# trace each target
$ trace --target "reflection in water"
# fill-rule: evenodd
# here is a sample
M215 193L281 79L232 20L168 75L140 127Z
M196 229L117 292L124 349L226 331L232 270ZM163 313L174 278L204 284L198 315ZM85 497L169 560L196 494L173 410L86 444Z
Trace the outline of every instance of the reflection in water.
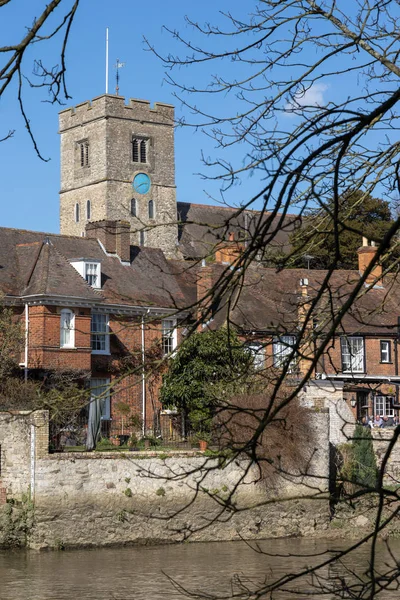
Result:
M133 547L46 553L24 552L0 552L0 600L156 600L179 600L182 596L167 576L193 592L199 591L220 594L230 597L241 590L251 590L261 583L270 582L326 558L327 553L314 558L310 555L339 549L344 546L338 542L325 542L321 540L283 539L265 541L261 543L262 550L281 556L267 556L254 552L243 542L217 543L205 543L151 547ZM353 571L362 576L367 571L369 555L366 548L349 557L343 564L324 568L319 572L321 582L333 582L336 577ZM312 596L310 582L305 580L290 587L303 591L299 598L334 598L332 594ZM378 552L378 561L381 565L388 560L389 554L385 546L380 544ZM400 562L400 540L391 542L392 553ZM388 599L398 598L398 591L388 591L378 597ZM288 592L283 591L275 598L288 598Z

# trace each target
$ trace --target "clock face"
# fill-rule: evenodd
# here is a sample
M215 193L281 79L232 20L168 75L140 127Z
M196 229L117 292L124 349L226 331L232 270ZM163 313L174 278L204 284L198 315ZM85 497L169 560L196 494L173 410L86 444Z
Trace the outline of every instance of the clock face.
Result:
M140 194L145 194L149 192L151 185L150 177L147 174L143 173L139 173L134 177L132 185L135 191Z

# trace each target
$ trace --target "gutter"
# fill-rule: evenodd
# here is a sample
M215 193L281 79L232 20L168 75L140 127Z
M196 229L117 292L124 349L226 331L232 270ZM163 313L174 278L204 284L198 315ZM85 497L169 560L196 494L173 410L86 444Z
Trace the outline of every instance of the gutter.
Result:
M145 438L146 430L146 391L145 368L145 317L149 314L150 309L148 309L146 314L142 314L141 325L141 347L142 369L142 434Z
M400 376L398 375L391 376L377 375L367 375L359 374L361 375L349 374L334 374L330 375L326 374L326 380L334 380L357 381L374 381L389 382L387 383L394 382L400 382Z
M25 383L28 379L28 359L29 337L29 306L26 302L25 307L25 337L24 360L24 377Z
M172 308L142 306L138 305L99 303L95 300L90 300L79 297L70 296L52 296L38 294L40 295L25 296L19 297L24 303L29 302L29 304L44 304L64 306L69 305L84 307L91 307L97 310L107 312L119 312L129 314L143 314L147 315L152 313L156 316L174 316L177 318L184 318L191 313L186 310L178 311Z

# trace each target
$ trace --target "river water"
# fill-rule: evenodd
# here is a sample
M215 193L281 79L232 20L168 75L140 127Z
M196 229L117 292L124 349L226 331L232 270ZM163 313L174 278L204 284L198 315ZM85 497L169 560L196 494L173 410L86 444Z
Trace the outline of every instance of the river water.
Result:
M213 596L230 598L242 591L242 598L250 598L246 590L254 590L258 585L272 581L307 566L321 563L332 555L332 551L344 548L343 542L329 542L320 540L296 539L267 540L260 543L260 547L266 554L256 552L243 542L204 543L149 547L126 547L114 549L79 550L74 551L41 553L17 551L0 551L0 600L179 600L185 597L175 586L179 585L193 593L207 593ZM329 599L336 598L333 592L315 594L317 586L333 585L343 575L354 582L354 572L361 576L361 581L368 567L369 553L367 547L352 554L339 564L321 568L312 588L309 576L286 586L286 590L273 595L272 598ZM385 543L379 543L377 557L380 567L387 570L394 562ZM394 559L400 562L400 539L389 543ZM400 592L393 590L379 594L379 598L392 599L400 597ZM288 591L288 587L300 593L294 596Z

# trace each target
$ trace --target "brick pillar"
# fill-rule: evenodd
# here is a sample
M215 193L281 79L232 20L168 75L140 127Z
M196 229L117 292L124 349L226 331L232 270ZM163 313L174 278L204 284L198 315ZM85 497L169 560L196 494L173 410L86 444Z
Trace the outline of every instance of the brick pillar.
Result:
M48 455L49 441L49 415L48 411L44 410L39 410L32 413L32 423L35 427L35 454L37 459L43 458Z
M206 297L208 293L212 288L213 283L212 278L213 271L212 266L203 265L198 269L197 276L197 313L197 317L200 321L206 312L212 301L211 296ZM206 320L210 318L211 315L207 315Z

